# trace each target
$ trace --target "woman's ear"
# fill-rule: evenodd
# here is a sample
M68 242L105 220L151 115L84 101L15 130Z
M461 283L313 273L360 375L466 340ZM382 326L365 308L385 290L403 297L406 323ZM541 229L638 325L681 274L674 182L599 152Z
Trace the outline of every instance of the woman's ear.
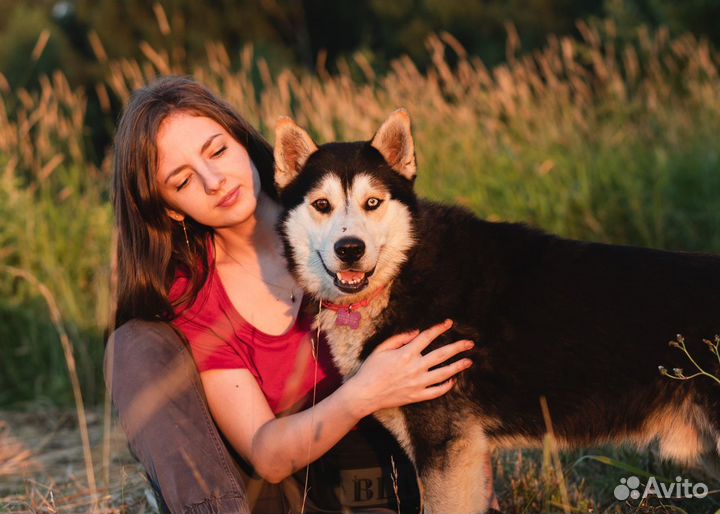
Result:
M185 215L178 212L174 210L167 208L166 207L166 212L169 217L175 221L179 222L183 222L185 218Z

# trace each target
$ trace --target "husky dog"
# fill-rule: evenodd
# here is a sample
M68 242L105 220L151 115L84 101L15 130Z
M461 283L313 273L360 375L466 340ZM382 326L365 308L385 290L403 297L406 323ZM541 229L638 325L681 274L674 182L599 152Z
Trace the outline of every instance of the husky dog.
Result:
M715 464L720 448L720 386L705 376L686 381L672 380L658 372L658 365L695 370L685 354L667 343L681 333L698 365L717 376L720 366L702 340L720 332L720 257L576 241L556 237L520 224L486 222L463 209L419 200L413 192L416 163L409 116L403 109L393 112L370 141L316 145L305 131L285 117L276 128L276 181L284 211L278 224L290 269L307 292L324 303L316 321L327 336L334 361L345 378L353 375L376 346L393 334L453 319L455 325L427 350L465 337L477 343L467 354L475 364L459 376L455 389L435 400L382 411L375 415L395 436L415 464L424 493L426 512L485 512L489 506L486 460L494 447L539 446L546 431L540 399L545 397L559 446L563 449L610 443L630 443L641 447L657 439L661 454L687 465L704 460Z

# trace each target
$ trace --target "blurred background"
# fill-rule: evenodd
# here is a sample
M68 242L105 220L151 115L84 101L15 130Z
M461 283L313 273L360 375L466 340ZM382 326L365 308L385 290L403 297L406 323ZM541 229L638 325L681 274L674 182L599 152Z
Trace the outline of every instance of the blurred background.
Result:
M194 0L0 0L0 485L0 512L45 508L52 488L27 485L30 476L39 484L77 482L99 488L93 465L102 470L109 512L152 508L142 494L142 479L128 479L129 457L118 457L126 482L140 491L133 499L114 497L118 483L108 440L108 409L100 368L112 314L112 210L109 202L112 142L116 120L131 91L162 74L191 74L223 96L271 140L275 121L279 115L291 115L319 141L369 138L389 112L404 105L413 119L419 167L418 189L421 195L466 206L487 219L522 221L568 237L680 250L720 252L720 76L720 2L713 0L394 0L219 0L211 3ZM570 498L561 496L563 485L541 457L524 461L522 452L498 458L498 472L507 512L530 512L569 500L576 509L614 510L612 491L623 465L646 471L661 466L651 454L619 453L606 463L587 455L565 458L579 478L569 478ZM48 453L48 432L77 443L81 473L42 460ZM711 499L706 507L682 505L689 512L714 512L720 505ZM587 474L596 475L596 483L586 484Z

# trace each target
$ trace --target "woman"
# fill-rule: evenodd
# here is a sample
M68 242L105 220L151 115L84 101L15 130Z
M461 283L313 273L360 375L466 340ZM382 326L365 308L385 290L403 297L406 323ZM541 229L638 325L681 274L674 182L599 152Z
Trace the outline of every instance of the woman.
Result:
M422 332L400 334L383 343L366 361L355 376L340 385L321 339L312 333L300 289L287 270L274 227L280 211L274 191L271 147L246 121L204 87L186 78L168 77L135 92L120 121L115 141L114 196L118 236L117 256L118 278L117 328L129 320L168 321L187 338L202 384L186 363L176 366L169 363L184 352L176 346L168 353L158 353L172 335L165 325L132 323L116 338L107 355L108 382L112 385L113 399L133 450L146 468L151 481L173 512L235 512L247 509L237 471L204 411L203 390L213 418L231 448L267 482L278 483L325 454L365 418L377 410L440 397L453 387L453 375L471 365L467 359L429 371L473 344L463 340L422 356L421 351L450 325L449 321Z

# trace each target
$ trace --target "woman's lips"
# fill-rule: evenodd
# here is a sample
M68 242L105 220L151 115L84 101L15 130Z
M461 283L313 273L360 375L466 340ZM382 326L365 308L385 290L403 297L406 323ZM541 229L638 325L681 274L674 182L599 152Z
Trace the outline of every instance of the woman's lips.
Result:
M235 204L239 197L239 186L238 186L225 195L217 205L217 207L227 208Z

